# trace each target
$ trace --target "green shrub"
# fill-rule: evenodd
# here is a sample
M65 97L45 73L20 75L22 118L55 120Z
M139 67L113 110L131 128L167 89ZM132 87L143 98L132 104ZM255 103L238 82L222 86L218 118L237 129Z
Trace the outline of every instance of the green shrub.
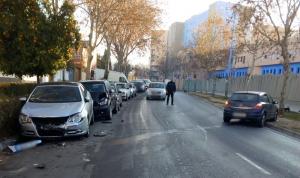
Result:
M0 83L0 138L17 134L19 130L18 117L20 112L21 106L21 102L19 101L19 97L26 96L28 96L34 88L36 84L28 83Z
M16 98L6 98L1 100L0 103L0 137L4 137L8 136L15 135L17 134L19 129L18 118L20 111L21 105L20 101Z
M0 96L2 96L19 97L29 95L36 85L35 83L0 83Z

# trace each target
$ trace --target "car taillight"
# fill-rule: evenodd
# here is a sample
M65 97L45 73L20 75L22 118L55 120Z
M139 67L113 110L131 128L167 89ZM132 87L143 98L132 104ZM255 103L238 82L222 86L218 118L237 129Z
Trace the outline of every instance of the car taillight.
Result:
M225 103L225 108L229 108L231 105L230 101L227 100Z
M263 104L262 103L258 103L257 105L256 103L255 109L262 109L263 108Z

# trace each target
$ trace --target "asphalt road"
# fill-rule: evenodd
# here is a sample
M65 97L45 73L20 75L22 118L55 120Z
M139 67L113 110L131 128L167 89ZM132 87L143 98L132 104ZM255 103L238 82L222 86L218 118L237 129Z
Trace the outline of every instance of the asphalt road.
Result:
M112 123L97 122L92 128L92 133L98 133L102 131L108 134L104 137L91 137L87 139L71 139L59 141L47 142L40 146L14 155L0 155L0 177L64 177L71 178L82 177L105 178L124 177L133 178L137 177L146 178L174 177L178 178L201 177L218 177L222 178L247 177L300 177L300 140L267 128L257 128L254 124L237 122L227 125L222 123L222 110L196 97L181 93L175 93L175 106L167 106L161 101L148 101L141 95L125 104L121 112L114 116ZM45 169L36 169L33 164L45 164Z

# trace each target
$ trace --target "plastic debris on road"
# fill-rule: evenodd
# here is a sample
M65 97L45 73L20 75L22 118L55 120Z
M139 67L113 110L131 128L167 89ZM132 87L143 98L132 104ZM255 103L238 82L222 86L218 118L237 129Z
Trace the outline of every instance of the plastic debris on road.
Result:
M97 132L93 134L95 137L103 137L107 135L108 134L104 131L100 131L102 132Z
M34 167L38 169L44 169L46 167L45 164L40 164L37 163L33 164Z
M42 143L42 141L40 140L32 140L34 141L25 142L27 143L22 143L14 145L8 146L9 149L14 153L22 151L28 149L32 148Z

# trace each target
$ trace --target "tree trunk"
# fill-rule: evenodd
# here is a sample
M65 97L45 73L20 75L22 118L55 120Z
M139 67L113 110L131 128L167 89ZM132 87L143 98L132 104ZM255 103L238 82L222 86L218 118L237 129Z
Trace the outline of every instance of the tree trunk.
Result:
M108 80L106 79L108 79L109 71L110 62L111 50L111 44L109 44L111 43L107 44L107 59L105 60L108 60L104 62L106 63L105 70L104 79Z
M249 74L247 77L247 80L246 89L249 90L249 84L254 72L255 63L256 59L256 53L253 53L252 56L252 61Z
M40 84L40 77L41 76L37 75L37 84Z
M91 64L93 57L92 52L89 52L88 57L87 65L86 70L86 80L90 80L91 78Z
M287 45L284 45L288 43L286 43L281 46L282 50L282 56L284 60L283 65L284 75L283 80L283 84L281 90L280 96L279 109L279 114L283 115L285 107L285 95L287 86L287 82L289 77L290 69L289 57L288 52Z

